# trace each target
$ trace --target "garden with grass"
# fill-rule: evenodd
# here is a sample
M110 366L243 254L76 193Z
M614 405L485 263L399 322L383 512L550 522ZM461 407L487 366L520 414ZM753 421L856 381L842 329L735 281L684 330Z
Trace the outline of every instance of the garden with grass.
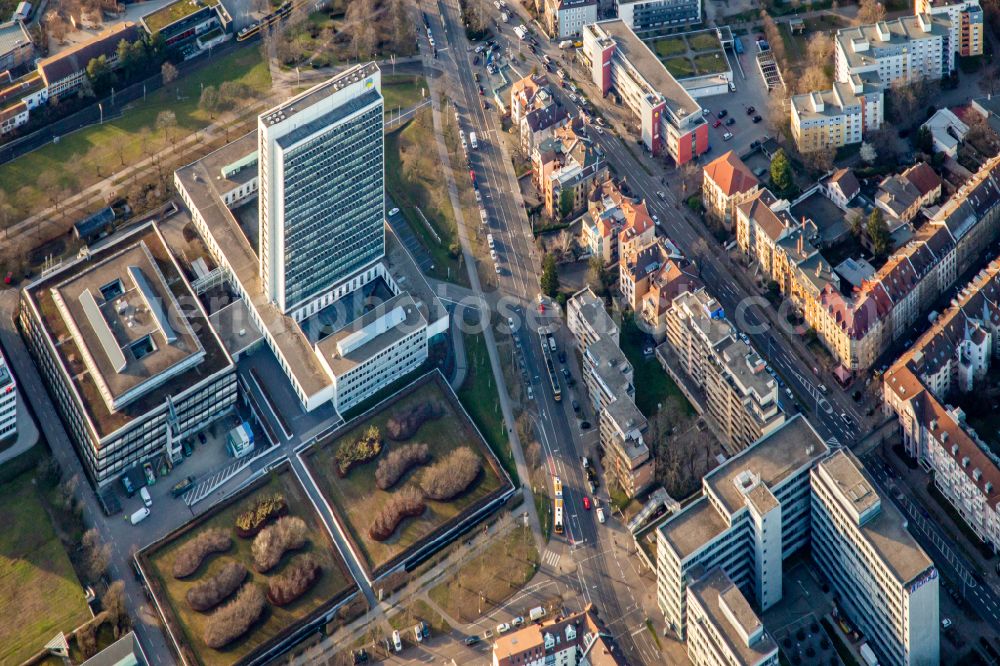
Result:
M417 75L382 75L382 92L384 100L385 113L388 115L406 111L420 103L429 90L425 78Z
M0 484L0 501L4 507L4 528L0 534L0 608L9 611L0 626L0 664L20 664L42 649L47 642L59 632L70 632L91 619L80 581L46 511L45 506L30 472Z
M445 169L439 159L430 108L423 108L413 118L385 136L385 164L386 190L396 203L409 226L433 259L433 268L426 272L432 278L468 285L467 275L459 261L460 254L456 222L448 191ZM420 209L433 230L433 234L416 209Z
M140 553L140 565L164 613L167 624L189 662L209 665L238 663L293 630L300 623L316 618L358 589L306 494L287 463L232 498L220 504Z
M723 53L699 55L694 58L694 64L698 75L701 76L725 72L729 70L729 65L726 58Z
M663 63L667 70L676 78L686 78L695 75L695 69L691 60L686 56L676 57L665 60Z
M433 537L475 512L510 488L510 482L472 422L467 417L453 392L438 372L430 372L364 414L352 420L301 455L322 494L334 510L334 516L352 542L352 548L373 578L392 568Z
M667 58L675 55L687 53L688 47L683 37L670 37L660 39L655 42L652 49L662 58Z
M483 551L454 571L443 581L429 591L429 597L451 617L466 622L473 622L490 608L500 605L531 580L539 566L539 554L530 528L518 524L502 536L498 537Z
M237 87L245 101L264 96L270 91L271 82L268 68L257 47L237 50L159 89L131 105L123 116L75 132L0 166L0 188L24 215L54 204L61 191L79 191L108 176L155 153L211 123L213 114L199 107L201 87ZM171 126L157 127L160 112L172 112Z

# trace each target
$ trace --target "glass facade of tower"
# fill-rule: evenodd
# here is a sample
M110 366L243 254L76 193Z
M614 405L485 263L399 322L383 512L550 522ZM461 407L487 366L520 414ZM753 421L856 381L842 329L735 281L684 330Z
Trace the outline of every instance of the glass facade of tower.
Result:
M381 96L374 90L315 121L308 128L325 129L301 144L288 148L284 155L284 254L286 311L323 293L348 276L384 255L383 108ZM379 102L353 117L346 117L375 101ZM306 127L293 133L296 139L309 131ZM278 143L290 145L292 137L283 137Z

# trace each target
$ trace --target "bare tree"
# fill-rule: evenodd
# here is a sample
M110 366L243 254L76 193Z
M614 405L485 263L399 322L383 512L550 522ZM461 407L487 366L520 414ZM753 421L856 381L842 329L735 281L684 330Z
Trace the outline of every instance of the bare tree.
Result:
M814 32L808 40L806 53L809 64L812 65L822 67L830 63L834 53L834 43L832 38L829 33L823 32Z
M111 545L102 541L97 529L93 528L84 533L81 541L84 554L84 563L87 576L93 581L100 579L107 571L111 554Z
M885 19L886 14L886 10L883 4L877 0L861 0L856 20L857 25L873 24Z
M129 144L127 136L124 132L114 131L109 139L109 144L112 150L118 157L120 161L120 166L124 167L126 163L125 156Z
M983 92L989 95L996 94L1000 89L1000 65L990 62L981 71L978 85Z
M164 141L168 144L171 143L171 137L173 130L177 125L177 121L175 113L170 110L163 110L158 113L156 120L156 128L163 132Z
M830 82L825 70L822 66L814 65L810 65L805 71L797 84L799 92L804 93L828 90L830 86Z
M826 149L819 149L802 153L801 157L804 164L807 168L814 172L821 173L825 173L829 171L833 168L833 151Z
M164 85L170 84L176 80L178 76L178 71L176 67L169 62L164 62L161 68L161 73Z
M119 580L112 583L102 597L101 601L103 610L107 613L107 621L111 624L116 639L127 630L131 624L125 603L124 583Z

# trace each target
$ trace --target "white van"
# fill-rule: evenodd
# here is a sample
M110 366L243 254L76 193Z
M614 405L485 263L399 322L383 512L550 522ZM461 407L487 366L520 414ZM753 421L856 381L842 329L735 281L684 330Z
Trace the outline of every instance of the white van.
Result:
M151 497L146 487L140 487L140 496L143 502L144 506L148 508L152 506Z
M132 514L129 519L131 524L135 525L142 521L149 516L151 512L150 509L146 507L142 507Z
M393 649L394 647L395 652L401 652L403 648L401 639L399 631L395 630L392 635Z
M534 622L543 619L546 615L546 611L544 607L539 606L534 608L530 610L529 615L530 620Z

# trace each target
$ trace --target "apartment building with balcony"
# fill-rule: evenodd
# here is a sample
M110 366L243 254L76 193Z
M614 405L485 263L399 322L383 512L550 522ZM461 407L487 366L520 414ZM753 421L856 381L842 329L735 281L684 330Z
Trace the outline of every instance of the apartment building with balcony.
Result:
M627 251L634 247L644 245L655 239L655 224L644 201L626 197L611 179L599 184L595 183L588 198L588 211L582 218L581 233L581 243L606 265L617 264L622 247Z
M932 475L936 487L975 534L995 550L1000 550L1000 471L988 446L967 422L963 410L946 402L951 392L966 394L975 390L998 357L1000 325L1000 261L994 260L957 293L951 304L916 341L889 369L882 378L886 413L895 415L901 428L904 450Z
M949 22L949 31L945 48L961 56L977 56L983 53L983 36L984 14L978 0L915 0L915 13L946 17Z
M592 79L604 96L615 95L635 114L644 146L654 155L668 154L678 166L688 162L708 150L708 126L703 116L701 107L667 70L660 60L623 20L615 19L584 26L582 55Z
M846 82L835 81L830 90L811 92L792 96L790 101L791 127L793 137L799 150L803 152L822 150L833 150L842 146L861 142L866 133L880 129L884 119L883 91L871 82L872 77L852 74Z
M856 287L842 280L811 241L816 232L808 219L796 221L789 212L789 203L764 190L736 208L736 233L738 245L795 305L829 351L838 359L845 374L871 367L886 347L906 333L952 285L959 275L966 273L1000 233L1000 158L993 157L928 219L908 243L894 251L876 273Z
M563 219L586 208L589 196L594 187L608 179L609 170L603 150L587 136L582 120L578 120L553 128L551 135L534 146L531 156L533 183L541 194L545 214L552 219Z
M882 499L860 463L848 449L838 449L810 471L812 503L811 515L813 560L836 592L839 607L867 638L869 645L884 663L914 666L940 663L939 578L935 565L907 530L905 518L891 501Z
M785 415L779 404L777 382L766 370L766 362L748 342L738 337L735 329L726 318L721 306L702 286L674 297L667 314L666 342L657 348L656 355L660 362L702 414L710 419L730 454L737 453L785 423Z
M943 16L921 13L916 15L838 30L835 37L835 81L847 83L852 75L876 75L882 87L887 88L898 82L908 84L924 78L934 80L950 74L955 68L954 51L946 47L951 29L951 21Z
M605 470L619 487L633 497L654 482L655 462L643 437L648 421L635 405L634 370L619 346L619 329L604 307L604 303L587 287L573 295L567 303L567 322L583 358L583 370L584 382L591 405L598 418L600 441L606 452Z
M716 568L702 576L687 588L687 606L690 617L687 644L688 657L694 666L716 666L720 664L728 664L732 666L775 666L779 663L778 645L766 630L744 595L721 569Z
M735 206L755 194L759 190L760 182L734 151L729 151L707 164L703 169L702 202L707 214L714 219L722 223L728 228L732 227L735 214Z
M579 36L583 26L596 22L598 17L598 0L545 0L544 7L544 17L548 34L552 39L563 40Z

